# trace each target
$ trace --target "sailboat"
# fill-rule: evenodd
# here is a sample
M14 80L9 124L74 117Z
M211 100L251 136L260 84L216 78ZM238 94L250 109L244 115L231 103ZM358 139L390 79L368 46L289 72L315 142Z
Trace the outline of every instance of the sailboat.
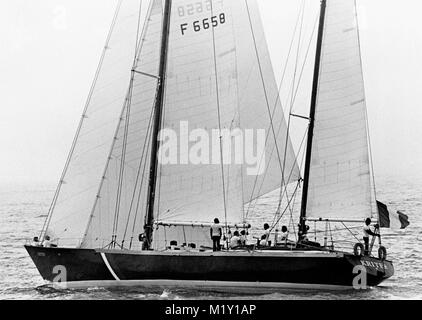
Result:
M365 253L358 237L347 251L336 248L335 242L328 244L331 223L356 224L362 228L367 217L377 222L377 211L371 162L366 103L355 0L322 0L320 6L310 114L301 121L308 121L304 173L303 178L281 101L257 4L252 0L152 0L141 28L140 0L120 0L80 124L42 231L35 241L25 247L44 280L72 285L146 285L224 288L229 287L260 289L292 288L353 289L360 271L365 273L365 285L372 288L394 275L394 268L379 241L379 256L371 254L377 244L372 241L370 251ZM302 200L296 239L283 242L269 241L232 248L227 244L235 231L251 232L250 219L256 221L256 202L269 193L280 190L280 199L293 186L295 196L301 188ZM223 234L221 251L213 251L210 230L215 217L220 218ZM310 241L312 224L325 226L324 243ZM255 161L229 161L246 154L250 141ZM244 142L243 148L226 148L233 141ZM281 201L275 217L281 217L283 209ZM287 198L286 211L291 206L293 197ZM276 222L269 227L274 233Z

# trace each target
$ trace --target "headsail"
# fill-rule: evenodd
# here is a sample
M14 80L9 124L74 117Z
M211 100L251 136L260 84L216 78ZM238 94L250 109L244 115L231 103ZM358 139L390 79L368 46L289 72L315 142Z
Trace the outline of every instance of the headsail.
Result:
M239 20L236 27L237 51L239 70L238 76L239 86L241 124L243 128L266 129L267 139L265 154L265 160L259 163L265 170L264 174L257 176L245 174L244 189L246 203L288 184L297 182L301 177L300 170L289 134L282 103L275 77L258 5L256 0L238 1L236 9Z
M223 134L223 144L230 143L233 147L230 154L232 160L236 157L235 142L239 137L247 144L246 138L254 138L254 149L256 153L257 130L265 131L264 154L259 154L256 164L259 174L250 174L247 163L239 164L232 161L224 165L224 180L219 160L219 136L209 144L209 161L194 164L189 162L189 149L178 149L177 158L183 163L161 166L160 172L159 201L157 216L159 220L169 221L210 223L214 217L226 218L231 223L243 222L243 204L257 197L282 186L281 174L285 150L286 156L285 182L299 179L299 172L290 139L286 140L287 130L261 22L255 1L235 0L206 0L193 7L190 0L173 1L172 25L169 48L169 59L165 113L163 127L175 130L180 145L189 140L189 131L200 129L210 137L221 129L233 132L227 135ZM247 129L254 135L245 138ZM283 147L288 140L288 148ZM198 141L193 140L190 147Z
M104 246L113 241L120 244L130 244L143 230L148 188L151 138L152 134L152 120L157 87L160 50L162 19L162 0L153 0L151 4L142 36L140 48L134 67L129 95L125 105L106 170L84 240L83 246L88 247Z
M63 176L63 181L60 182L59 191L53 202L53 210L50 214L47 233L53 237L60 239L60 245L77 246L80 242L86 229L87 222L91 213L98 190L98 185L103 174L112 141L127 94L135 52L139 19L140 0L126 0L119 3L101 64L78 133Z
M314 134L309 182L309 194L307 204L307 217L318 219L361 220L376 214L376 204L372 187L368 135L366 105L355 0L327 1L318 88L318 95L316 109Z

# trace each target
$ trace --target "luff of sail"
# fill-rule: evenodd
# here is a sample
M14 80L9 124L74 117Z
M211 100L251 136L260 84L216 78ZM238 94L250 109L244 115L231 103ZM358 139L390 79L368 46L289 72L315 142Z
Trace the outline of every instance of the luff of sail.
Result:
M97 195L99 182L102 177L114 135L127 94L136 47L139 15L140 0L131 0L127 1L120 1L116 13L104 53L87 105L81 124L58 190L60 191L55 198L46 226L45 234L59 240L60 245L73 247L79 245L85 231Z
M371 178L366 105L359 39L355 0L326 1L325 22L323 32L322 48L315 119L315 124L311 158L307 207L307 217L315 219L348 220L362 221L366 218L376 214L375 201Z

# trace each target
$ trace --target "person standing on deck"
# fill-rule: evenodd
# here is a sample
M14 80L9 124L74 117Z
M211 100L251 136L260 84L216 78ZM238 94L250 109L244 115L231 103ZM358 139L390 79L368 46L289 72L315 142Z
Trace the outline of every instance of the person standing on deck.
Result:
M368 256L369 254L369 237L371 236L378 237L381 235L377 234L371 230L370 226L372 222L372 221L369 217L367 220L366 218L365 224L363 228L363 238L365 246L364 249L365 255Z
M214 224L211 226L210 231L210 236L213 242L213 250L214 252L219 251L221 251L221 246L220 244L222 236L222 229L218 218L215 218L214 220Z

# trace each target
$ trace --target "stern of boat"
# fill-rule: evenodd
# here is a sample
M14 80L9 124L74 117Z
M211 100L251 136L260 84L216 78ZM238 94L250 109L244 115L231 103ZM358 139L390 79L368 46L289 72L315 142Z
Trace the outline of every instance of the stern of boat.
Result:
M354 277L362 277L363 273L365 273L368 287L373 287L377 286L394 275L394 267L392 262L387 260L383 260L373 257L365 256L345 255L345 258L352 264Z

